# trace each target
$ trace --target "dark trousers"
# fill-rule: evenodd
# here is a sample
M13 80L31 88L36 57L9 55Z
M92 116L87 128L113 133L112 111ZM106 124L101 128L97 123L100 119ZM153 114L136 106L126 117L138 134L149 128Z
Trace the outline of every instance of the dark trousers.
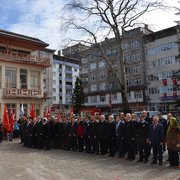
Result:
M115 138L109 138L108 141L108 143L109 155L113 157L115 155L116 151L116 143Z
M51 146L51 141L49 137L45 136L43 136L43 138L44 146L45 150L50 150Z
M162 153L163 153L162 150L163 150L162 147L163 149L162 145L158 144L160 145L156 144L152 144L153 152L153 161L156 162L157 162L157 158L160 164L161 163L162 163L163 158Z
M78 151L83 152L84 148L84 140L83 136L78 136Z
M136 147L135 141L128 141L126 144L126 145L128 156L127 158L130 160L134 160L135 159L135 155Z
M98 142L97 138L92 137L91 139L92 153L99 153Z
M120 139L122 138L117 137L116 141L117 145L118 156L121 157L123 157L125 154L125 145L124 140Z
M36 148L38 147L38 139L37 135L33 135L32 142L33 147Z
M140 143L138 144L139 152L139 159L141 160L145 159L143 160L148 161L148 145L145 141L144 143Z
M90 137L85 137L85 150L87 153L91 153L91 141Z
M102 155L103 153L103 155L108 153L107 150L107 140L104 138L100 139L99 140L100 147L101 153Z
M169 155L169 160L170 166L179 166L179 156L178 151L169 151L171 150L168 151Z

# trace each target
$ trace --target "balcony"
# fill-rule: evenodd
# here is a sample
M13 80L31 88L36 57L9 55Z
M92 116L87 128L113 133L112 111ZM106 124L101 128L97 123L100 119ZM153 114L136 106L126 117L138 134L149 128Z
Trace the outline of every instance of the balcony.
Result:
M39 99L44 98L41 90L36 90L26 89L22 89L8 88L4 88L3 90L3 94L2 98L6 99L19 98L25 98L29 99L27 98L33 99L31 98L35 99Z
M47 67L51 66L50 61L50 59L48 58L34 56L28 55L22 55L10 53L9 54L5 52L2 52L1 50L0 55L0 60L3 61L18 63L22 64L23 62L23 64L26 63L24 64L34 65Z

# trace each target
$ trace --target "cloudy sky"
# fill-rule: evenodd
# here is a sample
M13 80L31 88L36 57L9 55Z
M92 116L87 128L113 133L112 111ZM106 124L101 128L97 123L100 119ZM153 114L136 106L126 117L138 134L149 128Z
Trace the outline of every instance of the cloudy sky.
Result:
M14 32L23 34L29 36L36 37L50 44L50 48L57 50L62 48L63 44L64 34L60 31L62 19L61 21L62 6L68 1L66 0L0 0L0 29L6 30ZM169 27L175 25L173 21L178 19L174 15L175 12L171 10L165 11L160 10L147 15L142 20L147 24L149 24L152 30L158 30ZM164 0L165 2L170 3L169 5L173 6L177 6L177 0Z

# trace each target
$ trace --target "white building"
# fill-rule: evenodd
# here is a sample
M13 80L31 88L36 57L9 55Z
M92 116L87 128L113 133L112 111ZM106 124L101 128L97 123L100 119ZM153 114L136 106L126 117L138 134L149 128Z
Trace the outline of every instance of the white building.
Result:
M173 75L176 71L180 70L180 61L176 58L180 52L180 48L178 43L177 43L180 39L180 26L175 26L151 34L146 36L146 42L145 49L146 53L147 71L148 91L147 93L149 96L149 110L154 110L171 111L175 110L176 101L180 99L180 91L178 87L173 86L173 82L172 79ZM163 81L167 81L167 86L163 85Z
M79 77L80 65L80 61L67 57L57 55L53 54L53 58L52 67L46 70L45 76L43 77L47 77L50 76L49 81L46 81L46 87L49 87L49 89L46 88L47 92L46 107L51 107L52 114L53 112L64 111L65 109L69 109L70 106L72 101L72 96L73 90L75 83L77 77Z

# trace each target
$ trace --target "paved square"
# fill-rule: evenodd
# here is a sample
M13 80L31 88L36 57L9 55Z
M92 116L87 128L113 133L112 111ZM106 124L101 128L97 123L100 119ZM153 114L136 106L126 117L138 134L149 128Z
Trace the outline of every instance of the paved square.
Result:
M16 140L12 142L4 141L0 146L0 180L145 180L149 179L158 180L180 180L180 169L175 169L168 166L168 162L164 162L163 166L146 164L140 163L140 164L135 161L132 162L125 160L114 158L110 158L105 156L99 155L93 155L84 153L68 151L52 149L53 150L48 151L33 149L26 148L19 144L19 140Z

